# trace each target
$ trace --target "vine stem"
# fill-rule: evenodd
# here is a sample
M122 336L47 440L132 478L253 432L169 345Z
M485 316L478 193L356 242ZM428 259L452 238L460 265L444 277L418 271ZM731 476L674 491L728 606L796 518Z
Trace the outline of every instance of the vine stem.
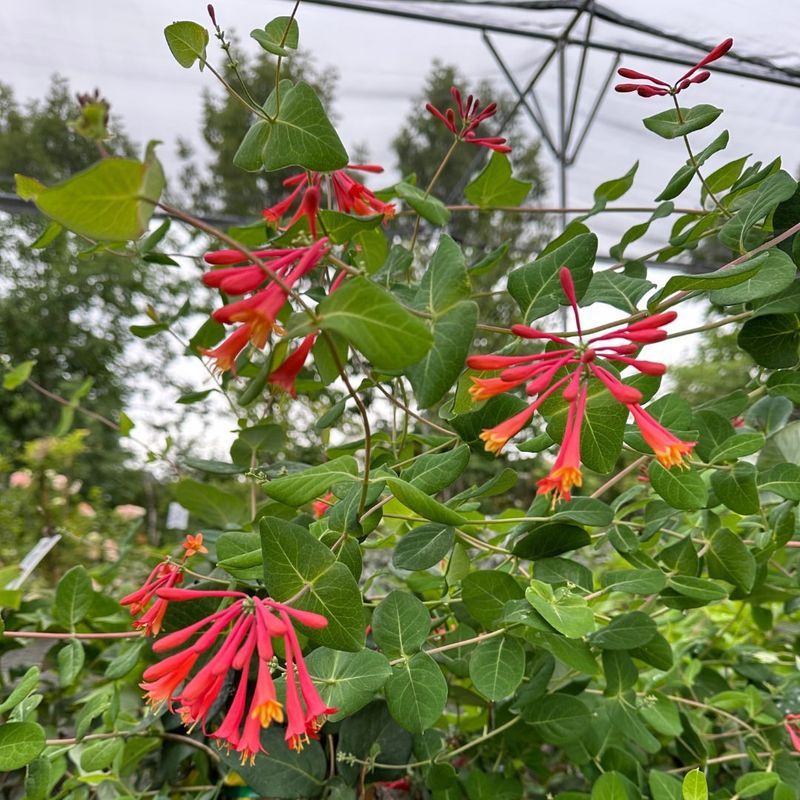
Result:
M453 142L440 163L430 181L426 189L424 197L427 198L437 182L459 143L460 139L456 138ZM418 211L409 250L413 251L418 236L421 220L421 216Z
M61 639L65 640L76 639L84 640L109 639L141 638L145 635L140 632L79 633L53 632L27 631L13 631L5 630L0 635L11 638L50 639Z
M693 152L687 135L685 133L682 137L685 144L686 148L691 164L694 168L696 174L706 192L720 211L726 216L730 218L731 214L721 203L710 188L700 172L700 166ZM685 121L676 94L671 95L675 106L678 120L681 124Z
M456 642L452 642L447 644L432 648L426 649L422 652L429 654L444 652L473 644L479 643L488 639L494 638L505 633L508 628L500 628L496 630L479 634L474 637ZM398 658L389 663L392 666L405 662L406 658Z
M442 433L452 436L454 431L447 429L416 413L384 389L380 383L376 383L375 386L389 401L403 410L410 416L422 423Z
M445 206L448 210L458 212L467 212L474 211L490 213L497 211L516 213L545 214L590 213L593 209L589 207L553 207L531 206L493 206L489 208L468 204L451 204ZM653 213L658 207L637 206L619 206L621 207L605 208L601 213ZM681 208L674 208L672 214L700 214L707 212L703 209ZM409 212L401 212L399 216Z
M594 492L589 496L593 498L597 498L615 485L625 477L636 470L651 457L645 455L640 457L614 475Z
M282 56L277 57L275 76L275 118L277 118L280 108L280 77L282 61ZM296 0L290 15L288 24L287 24L280 41L280 46L284 47L292 23L294 20L301 0Z
M80 744L84 742L116 738L145 737L154 735L166 740L175 741L200 749L217 762L221 760L220 756L215 750L204 743L185 735L168 732L134 731L114 731L105 733L91 734L81 737L48 739L44 742L48 746L59 746Z

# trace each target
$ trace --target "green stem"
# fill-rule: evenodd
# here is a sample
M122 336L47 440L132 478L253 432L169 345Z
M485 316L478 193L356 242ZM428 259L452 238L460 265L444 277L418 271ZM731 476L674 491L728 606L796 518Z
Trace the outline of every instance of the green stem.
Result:
M438 180L459 143L460 139L456 137L437 168L428 185L425 192L425 198L427 198ZM417 213L414 230L409 248L413 251L418 236L421 220L421 215Z
M731 213L724 207L710 188L700 172L700 167L693 152L687 135L685 133L682 137L685 144L691 165L693 166L694 170L707 194L712 200L719 210L727 217L732 217ZM684 119L676 95L671 94L675 106L679 123L683 123Z

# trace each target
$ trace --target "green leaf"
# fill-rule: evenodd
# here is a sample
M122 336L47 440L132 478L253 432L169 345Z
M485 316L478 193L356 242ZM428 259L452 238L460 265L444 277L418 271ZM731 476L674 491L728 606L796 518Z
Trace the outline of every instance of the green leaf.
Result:
M470 573L461 580L462 596L462 601L471 615L480 623L488 627L501 617L506 603L511 600L518 600L524 598L524 591L513 577L507 573L491 570L483 570Z
M584 529L573 525L558 522L542 524L515 544L513 548L513 553L518 556L533 561L553 557L591 544L591 537Z
M40 725L30 722L11 722L0 725L0 770L6 772L20 768L31 762L41 753L45 746L45 731Z
M597 249L597 237L593 234L580 234L535 261L512 272L508 278L508 292L520 307L524 321L529 322L556 311L560 305L567 302L558 277L560 268L565 265L569 267L574 281L577 298L581 299L588 288Z
M110 766L113 761L122 750L124 746L124 741L120 738L111 738L109 739L91 742L85 745L82 749L80 757L80 765L82 769L90 772L104 769Z
M525 597L534 609L554 628L569 639L581 638L595 630L594 613L588 606L585 600L572 594L566 589L553 590L549 585L534 579L525 593Z
M299 42L299 27L297 21L292 17L281 16L272 20L262 29L254 29L250 35L268 52L274 55L284 57L289 56L292 49L297 49Z
M660 291L652 295L648 301L648 308L652 309L664 298L678 291L698 291L702 292L716 290L726 289L748 281L757 274L762 264L766 260L767 254L760 254L750 259L732 267L722 268L710 273L695 275L678 275L671 277Z
M534 577L538 580L553 585L573 584L582 588L589 592L593 592L594 584L591 570L575 560L556 557L537 561L534 565Z
M420 408L428 408L441 400L456 380L463 369L464 363L472 345L479 314L478 307L475 303L468 301L460 304L442 316L435 318L432 322L433 345L422 360L408 369L407 374L414 390L416 400Z
M759 254L745 263L758 262L758 269L749 279L732 287L715 290L710 293L711 302L720 305L732 305L748 302L757 299L774 295L792 284L796 276L797 268L793 260L781 250L774 248L764 253Z
M542 741L552 744L566 744L576 741L585 734L591 723L591 714L588 707L578 698L564 693L554 693L544 697L539 701L526 708L523 717L524 721L533 726Z
M636 787L632 782L621 773L614 771L607 771L600 775L593 785L591 795L591 800L638 800L641 796Z
M673 737L681 736L682 726L675 702L659 692L652 692L647 696L639 709L639 714L652 729L663 735Z
M470 457L469 448L465 445L460 445L446 453L432 453L419 456L414 461L402 474L402 478L417 488L429 494L433 494L451 486L461 475L468 465Z
M658 569L635 569L631 570L611 570L602 574L601 583L604 588L614 591L644 595L658 593L666 586L667 580L663 572Z
M359 472L356 460L351 456L341 456L328 462L285 476L277 478L262 485L264 492L274 499L288 506L297 507L325 494L334 484L354 481Z
M765 442L765 438L763 434L759 433L750 433L744 432L731 437L722 442L713 449L708 459L709 463L720 463L735 460L741 457L758 452L763 446Z
M800 372L793 370L780 370L771 374L767 379L766 384L769 395L786 397L792 401L795 405L800 405Z
M655 460L649 464L648 473L653 489L670 505L675 509L690 510L702 508L707 504L707 489L700 475L692 470L683 469L676 467L668 469Z
M424 652L420 652L394 668L392 675L385 684L384 691L389 711L397 722L407 730L413 733L421 733L433 726L443 712L447 698L448 687L440 668L432 658Z
M432 337L424 323L404 308L387 292L365 278L357 277L346 282L335 292L324 299L317 307L321 328L342 334L378 369L396 370L418 362L431 347Z
M446 525L458 526L465 522L464 517L436 500L423 491L409 483L399 478L387 478L387 485L396 498L404 505L428 520Z
M719 500L732 510L740 514L751 514L758 513L760 505L756 480L757 471L755 465L745 462L739 462L729 471L715 471L711 478L711 485Z
M40 676L40 669L36 666L31 666L17 682L9 695L0 705L0 713L4 713L14 708L36 689Z
M34 360L29 360L19 364L9 371L3 378L3 388L9 391L12 391L25 383L29 378L33 368L38 363Z
M381 689L393 672L385 656L373 650L363 650L357 653L350 653L319 647L306 656L305 662L310 674L326 705L337 709L337 713L328 717L332 721L337 721L350 716L371 701L377 691Z
M46 187L38 193L34 202L42 213L72 231L93 240L102 241L125 241L138 239L146 230L164 186L164 174L160 164L150 150L144 162L121 158L107 158L51 187Z
M607 626L590 635L591 643L603 649L616 650L629 650L644 646L653 638L657 631L655 623L646 613L635 611L615 617Z
M245 503L240 496L222 490L214 486L189 479L184 479L178 483L175 489L175 496L177 501L205 524L222 529L232 526L238 527L247 521L249 515Z
M127 676L137 665L144 645L141 643L127 646L121 651L119 655L109 662L104 674L107 679L114 680Z
M440 200L428 194L417 187L405 182L401 182L395 185L395 190L399 198L403 200L424 219L433 224L440 227L445 225L449 222L451 213Z
M90 576L83 565L76 565L64 574L57 586L53 608L53 617L60 623L71 630L86 616L92 604L94 597Z
M726 598L729 594L723 587L712 581L702 578L691 576L676 575L669 578L669 587L679 593L688 597L699 600L706 604L716 603Z
M29 763L26 770L25 789L25 800L48 800L48 791L51 783L52 775L51 761L46 756L42 756Z
M671 139L688 134L706 127L714 122L723 111L705 103L691 108L673 109L671 109L642 120L647 129L666 139Z
M469 202L482 208L491 208L501 206L519 206L531 190L532 183L518 180L512 177L512 170L510 162L506 154L494 152L486 166L481 172L466 188L464 192L465 196Z
M389 657L406 657L418 651L428 635L431 625L430 613L416 597L408 592L395 590L389 593L376 607L372 619L373 638L380 649Z
M682 789L683 800L708 800L708 791L705 776L702 771L698 769L694 769L687 773L683 780Z
M19 174L15 174L15 189L16 193L22 200L27 201L35 200L38 195L47 188L46 186L36 179Z
M772 492L786 499L794 501L800 501L800 466L788 463L778 464L767 470L759 473L757 480L758 488L762 491Z
M601 654L604 674L606 679L606 687L604 692L605 696L618 696L634 686L638 678L638 671L627 651L619 650L603 650Z
M392 562L395 568L409 570L422 570L430 568L443 559L450 551L453 545L455 537L454 528L437 524L430 524L415 528L408 532L398 543L393 551Z
M352 240L360 234L374 230L380 226L383 220L383 214L378 214L365 217L357 217L327 209L322 209L317 213L327 237L336 244L343 244Z
M240 169L251 172L259 172L263 167L263 159L262 154L272 131L272 123L266 120L259 119L250 126L235 153L233 159L233 164Z
M711 538L708 552L706 556L709 575L714 578L718 578L733 584L745 593L749 593L755 583L756 573L756 562L754 557L740 539L728 529L722 528L715 532Z
M582 422L580 439L581 459L586 467L602 474L612 471L622 449L625 424L628 414L627 408L613 399L600 381L592 379L589 383L588 396L585 412ZM554 441L562 441L565 433L569 405L560 398L553 399L553 405L558 404L558 410L552 413L550 405L546 404L543 412L548 418L547 432Z
M328 626L322 629L303 629L307 636L319 644L336 649L357 652L365 646L365 622L360 591L352 574L345 564L338 561L333 553L304 528L277 518L264 517L260 520L265 585L271 597L281 602L299 594L299 598L294 603L295 607L321 614L328 619Z
M200 60L202 69L206 60L206 51L209 40L209 33L203 26L191 21L181 21L173 23L165 28L164 33L169 49L176 60L183 68L191 68L196 60Z
M327 765L325 753L319 742L312 740L300 751L290 750L284 740L284 728L273 726L261 730L261 743L268 755L258 754L253 765L242 764L238 753L234 750L228 753L221 752L221 758L229 770L240 776L248 787L259 796L274 798L278 800L295 800L299 798L314 798L322 794L326 784L325 778Z
M560 504L551 518L555 522L564 520L587 526L605 527L613 522L614 512L612 508L601 500L590 497L575 497L568 502Z
M588 289L581 302L581 306L588 306L598 302L610 305L627 313L634 313L637 309L637 304L642 297L656 285L649 281L606 270L594 274Z
M482 642L472 652L469 663L469 675L476 689L488 699L492 701L500 700L513 694L522 681L525 667L525 651L519 640L508 636L502 636Z
M674 661L671 647L668 641L657 632L652 639L646 644L641 647L633 648L628 653L633 657L653 666L658 669L664 671L671 669Z
M348 155L326 114L321 102L313 88L302 80L282 93L279 112L271 124L270 133L262 149L263 166L268 172L292 166L320 172L326 172L344 168L348 161Z
M254 531L231 531L222 534L216 541L216 548L217 566L237 578L248 580L259 578L263 571L263 561L260 534Z
M749 354L757 364L771 368L782 368L791 367L798 363L798 347L800 347L800 319L797 314L770 314L747 320L739 331L737 342L739 346Z
M779 775L775 772L756 771L741 775L737 780L735 786L736 794L743 800L759 795L773 788L780 780Z
M719 233L720 240L726 244L732 244L735 249L749 249L755 242L748 239L748 234L755 224L765 217L773 212L780 203L792 197L797 187L797 182L786 172L781 170L766 178L755 191L748 194L743 205L736 214L725 223Z
M85 658L84 650L80 641L76 639L71 639L61 647L57 655L57 659L59 675L59 685L62 687L68 687L72 685L80 673L83 667Z

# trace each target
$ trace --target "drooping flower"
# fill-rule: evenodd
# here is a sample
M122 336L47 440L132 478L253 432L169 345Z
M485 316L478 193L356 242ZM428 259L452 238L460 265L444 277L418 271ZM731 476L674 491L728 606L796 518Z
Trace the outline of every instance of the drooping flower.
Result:
M536 411L549 396L562 387L564 400L568 403L565 435L558 455L549 474L538 482L538 493L552 495L553 502L570 499L572 486L581 486L580 435L588 397L588 383L591 378L603 385L615 400L628 408L647 443L664 466L684 466L684 458L691 453L695 443L682 441L665 429L641 407L642 395L638 389L622 382L611 366L623 369L630 367L645 375L663 375L666 368L662 363L633 358L643 345L663 340L668 335L662 326L672 322L677 316L673 310L654 314L603 334L584 340L575 288L570 270L563 266L558 274L563 291L573 310L577 331L578 342L524 325L512 325L512 333L522 339L547 341L552 349L542 353L505 356L492 355L468 357L467 364L471 369L500 372L493 378L472 377L471 395L477 402L524 385L528 395L537 398L522 411L480 434L488 452L498 453L508 441L528 424Z
M343 213L365 216L382 215L385 221L392 218L396 210L394 204L381 201L371 190L351 176L348 171L379 173L383 171L382 167L375 165L349 165L344 169L328 173L306 172L286 178L283 186L293 189L289 195L274 205L263 210L262 214L269 222L280 225L281 221L297 203L295 210L291 218L280 228L288 229L304 217L308 220L309 228L313 237L317 238L318 214L321 204L323 188L327 194L331 205Z
M329 509L334 496L332 492L328 492L323 497L313 501L311 505L312 507L312 512L316 519L320 519Z
M733 44L733 38L727 38L713 49L672 84L661 79L629 68L619 68L618 73L621 77L640 82L630 83L620 83L615 86L616 92L636 92L642 97L648 97L674 95L694 84L701 83L707 80L711 73L703 67L723 57L731 48Z
M298 637L294 629L295 622L317 629L327 626L327 619L318 614L293 608L266 598L251 597L241 592L222 590L196 590L167 587L159 591L159 599L168 602L194 602L206 598L233 599L231 604L182 629L163 636L153 644L154 654L177 651L145 670L141 685L154 708L166 703L171 710L175 705L184 724L190 729L199 724L205 733L212 720L212 713L231 674L239 673L238 684L232 701L216 729L208 735L222 746L239 753L242 763L253 763L259 753L264 752L260 731L274 723L281 724L286 720L286 741L297 750L316 734L327 716L335 711L322 700L305 665ZM275 654L273 639L282 639L286 662L286 692L285 705L278 698L273 675ZM249 682L255 657L255 680L251 691ZM194 671L202 656L202 667Z
M167 559L156 565L140 588L122 598L119 604L129 606L131 616L142 615L133 622L133 627L142 629L145 636L156 636L160 631L169 602L158 594L159 590L173 588L183 581L182 566ZM208 549L203 546L203 534L187 535L182 546L184 550L182 561L198 553L208 553Z
M449 108L443 113L431 103L426 103L426 110L444 124L446 128L454 134L456 138L467 143L485 147L494 151L508 154L512 149L505 138L497 136L479 136L476 132L477 126L497 113L497 104L493 102L481 109L479 100L470 95L464 100L460 91L454 85L450 91L456 108Z
M790 737L793 746L796 752L800 752L800 714L789 713L784 716L784 726Z
M294 398L297 394L295 384L298 374L304 365L317 338L317 334L310 334L305 337L300 345L274 370L267 376L267 382L286 391Z
M220 289L228 294L249 295L216 309L211 316L217 321L226 324L242 323L217 347L199 351L214 360L216 369L222 372L234 369L236 359L248 343L257 348L263 348L272 332L284 333L277 319L289 298L289 293L299 281L317 267L329 249L327 239L322 238L309 247L256 251L253 255L262 260L266 270L257 264L249 263L242 251L224 250L205 254L206 263L226 266L206 272L202 281L208 286Z

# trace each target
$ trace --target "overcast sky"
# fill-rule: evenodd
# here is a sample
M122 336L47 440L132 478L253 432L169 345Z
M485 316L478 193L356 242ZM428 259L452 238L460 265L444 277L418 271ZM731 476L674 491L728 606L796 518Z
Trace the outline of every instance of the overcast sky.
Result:
M92 0L1 0L0 5L0 80L12 85L20 101L43 96L54 73L66 76L75 92L99 88L137 141L163 140L159 153L169 173L176 173L175 143L179 135L199 144L201 91L215 87L213 75L180 68L170 55L161 30L173 20L192 19L207 25L205 2L190 0L132 0L110 4ZM313 52L318 68L335 69L339 77L335 108L341 137L348 148L365 143L373 160L387 165L389 180L395 176L390 142L398 124L408 113L434 58L458 65L470 86L488 77L504 88L508 87L477 32L300 3L301 48ZM667 142L645 131L640 118L664 109L663 101L607 92L596 123L570 173L569 198L573 205L591 204L592 190L599 182L625 173L637 158L643 161L634 186L624 204L650 204L686 157L680 141ZM614 11L641 19L665 31L677 31L712 45L730 35L735 38L735 52L768 57L785 64L797 63L796 36L800 26L800 2L780 0L717 0L700 3L695 0L644 3L639 0L607 0ZM685 96L688 104L707 102L727 109L711 131L697 135L698 150L725 126L732 132L730 144L713 165L749 153L763 161L783 152L785 167L795 173L800 162L800 95L797 90L718 74ZM258 3L247 0L218 0L217 15L224 28L237 30L246 51L257 52L248 32L292 8L288 0ZM514 36L495 36L495 42L519 80L525 82L545 52L547 43ZM598 22L594 34L607 43L628 42L648 51L657 47L686 55L688 66L702 54ZM589 56L584 93L577 113L579 127L614 57L596 51ZM567 18L563 12L490 12L493 20L557 31ZM591 222L607 246L638 218L606 215ZM552 126L556 118L557 87L555 70L550 69L540 82L540 99ZM627 58L622 63L672 79L683 71L680 67ZM550 188L555 186L554 162L546 155ZM568 54L568 75L573 73L579 53ZM462 17L484 16L489 12L471 8ZM689 192L684 204L696 203L696 193ZM418 8L425 4L407 2L404 7ZM552 190L548 202L557 201Z

